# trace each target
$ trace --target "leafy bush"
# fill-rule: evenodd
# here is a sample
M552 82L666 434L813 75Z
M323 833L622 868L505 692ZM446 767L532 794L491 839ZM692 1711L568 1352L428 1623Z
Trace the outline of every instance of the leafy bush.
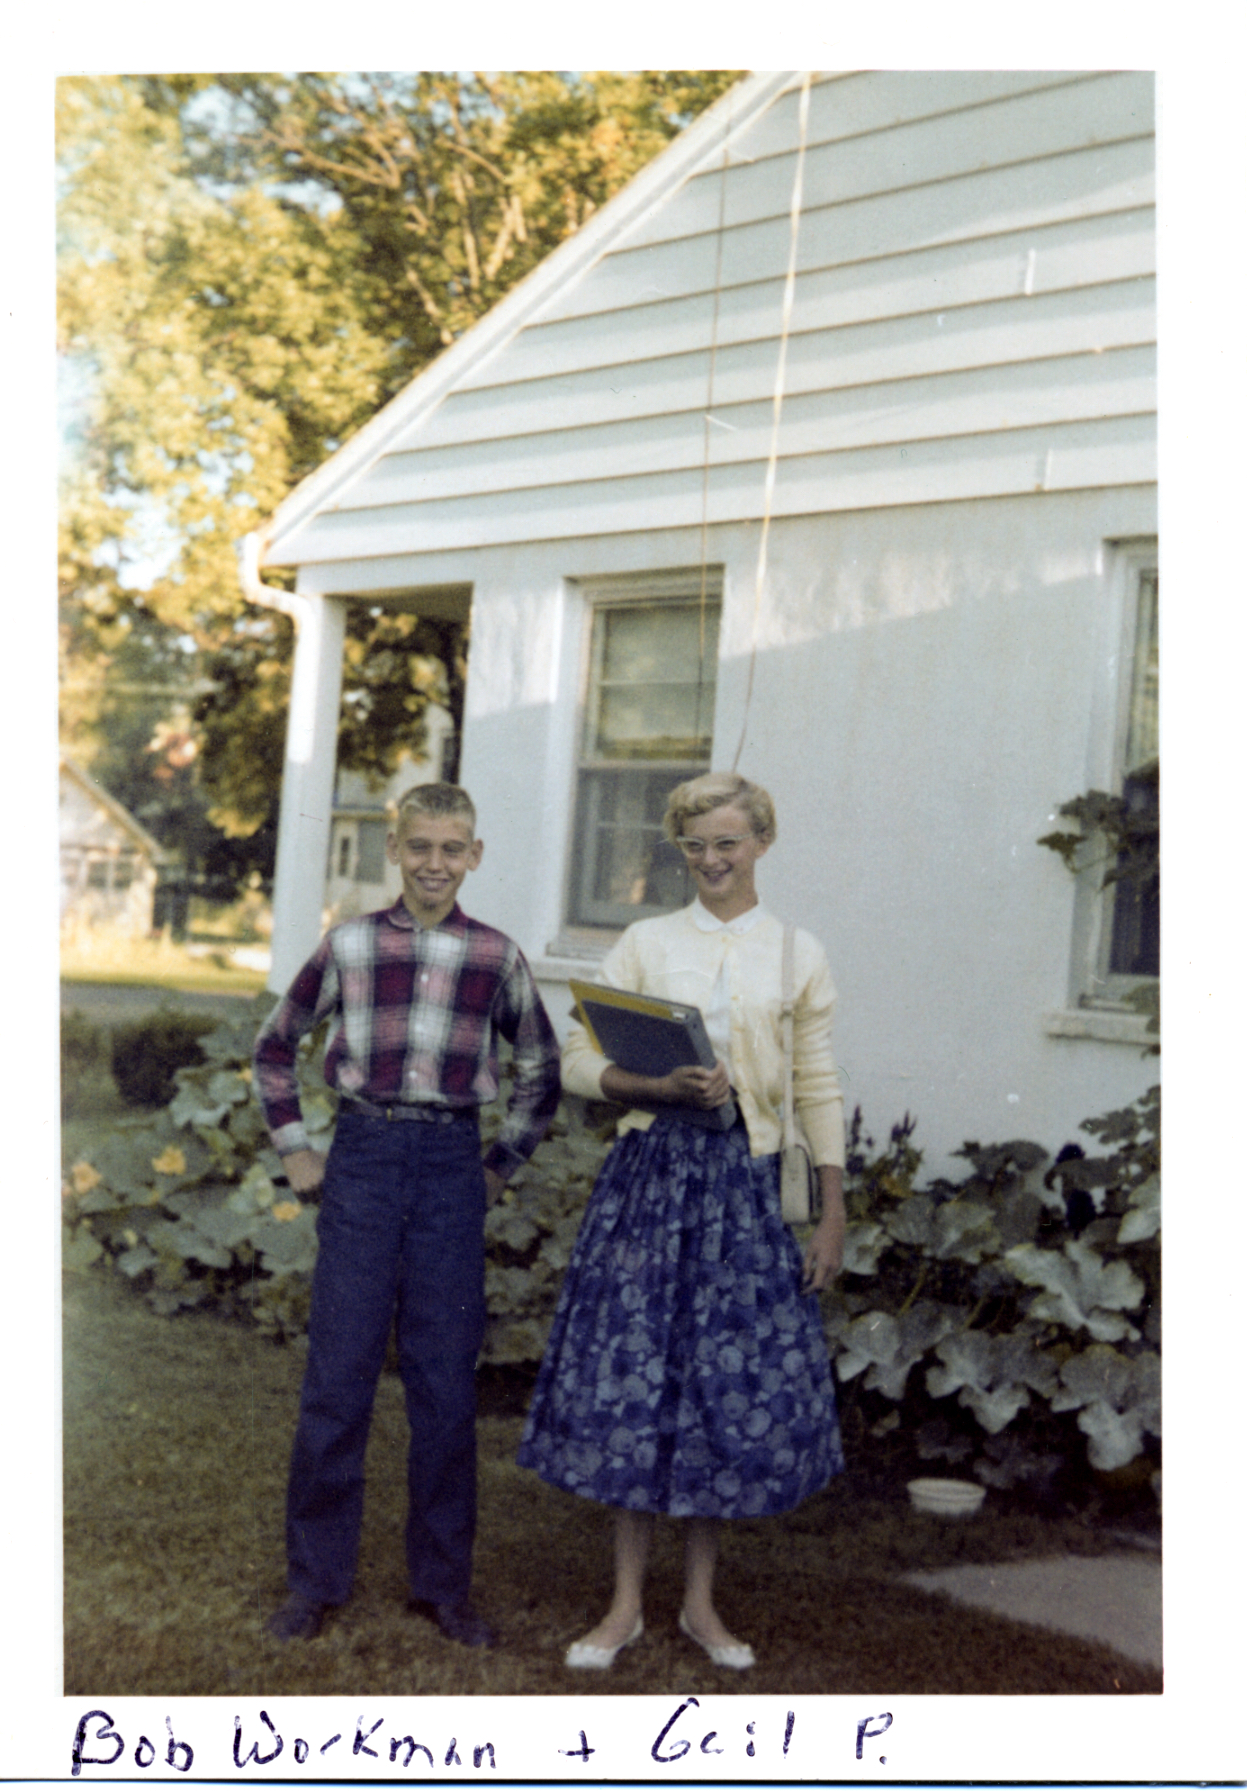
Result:
M62 1116L67 1117L73 1112L84 1086L108 1081L109 1073L109 1044L107 1031L75 1008L62 1014L60 1024L60 1090Z
M1147 1463L1159 1437L1159 1090L1132 1106L1082 1125L1096 1146L1067 1145L1052 1162L1037 1144L964 1145L965 1179L916 1185L921 1160L907 1116L878 1154L854 1114L846 1188L849 1217L845 1274L822 1298L848 1443L894 1436L922 1462L964 1464L989 1485L1046 1491L1083 1461L1104 1472ZM292 1197L250 1089L253 1026L221 1026L201 1042L205 1062L178 1070L173 1101L153 1114L120 1122L66 1176L64 1263L71 1270L109 1261L164 1314L204 1303L247 1316L276 1337L296 1337L306 1328L317 1206ZM487 1363L519 1364L539 1361L580 1217L613 1130L609 1109L565 1096L547 1138L486 1218ZM336 1104L320 1073L323 1036L306 1041L298 1063L304 1113L316 1149L329 1146ZM487 1140L502 1122L501 1101L481 1116Z
M163 1009L136 1022L118 1024L112 1029L111 1066L117 1089L127 1103L136 1106L161 1106L173 1100L178 1069L205 1062L201 1039L216 1028L217 1022L208 1016Z
M298 1336L306 1327L316 1242L316 1204L292 1197L250 1086L254 1025L222 1025L194 1043L203 1061L176 1070L174 1098L156 1113L119 1122L105 1133L96 1152L71 1166L64 1182L64 1266L74 1271L108 1260L163 1314L202 1304L248 1316L276 1337ZM606 1148L601 1113L571 1098L560 1105L547 1138L486 1218L489 1319L483 1360L503 1365L540 1359L579 1218ZM304 1117L314 1148L329 1148L337 1103L321 1076L323 1033L303 1043L298 1068ZM490 1139L501 1124L502 1102L482 1116L482 1134Z
M826 1327L849 1421L879 1437L903 1428L921 1460L966 1463L989 1486L1025 1485L1042 1494L1083 1450L1095 1470L1117 1470L1141 1457L1160 1433L1159 1088L1130 1107L1082 1124L1101 1147L1098 1155L1068 1144L1040 1178L1048 1154L1030 1141L961 1148L971 1172L963 1181L914 1185L921 1160L907 1115L878 1156L854 1114L846 1189L849 1218L845 1275L823 1298Z

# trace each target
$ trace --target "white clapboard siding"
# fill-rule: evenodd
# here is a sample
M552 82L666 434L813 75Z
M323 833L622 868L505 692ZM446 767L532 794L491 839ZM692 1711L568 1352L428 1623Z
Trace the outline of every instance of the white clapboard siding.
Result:
M795 457L783 462L772 512L777 517L1113 485L1150 484L1157 478L1154 419L1143 415L1059 426ZM295 542L299 564L375 558L517 542L689 527L701 522L703 474L694 469L518 491L502 505L495 493L478 494L438 504L393 506L378 510L322 512ZM760 513L764 464L711 465L705 519L712 525Z
M1061 153L1074 146L1105 145L1152 134L1151 80L1143 74L1111 75L958 111L951 121L947 114L827 144L807 143L802 182L803 205L813 210L881 193L913 189L997 167L1021 164ZM788 215L797 159L795 144L788 154L691 178L671 200L656 209L627 238L629 248L715 232L721 212L728 229Z
M1094 218L893 257L806 273L796 280L791 328L796 334L878 318L937 311L1030 292L1034 294L1124 279L1155 272L1154 215L1149 207L1106 218ZM730 289L720 295L716 321L714 293L651 303L626 313L626 330L613 335L599 314L530 324L507 346L504 357L476 366L459 384L460 391L492 387L503 374L507 384L694 351L715 338L720 348L775 333L785 285L780 277Z
M1068 84L1085 77L1073 71L943 71L937 83L927 71L857 71L837 74L815 74L811 83L807 142L824 143L936 117L1008 97ZM740 131L729 145L729 162L756 162L770 156L789 154L797 141L800 77L745 131ZM719 166L712 152L712 166Z
M940 377L882 382L788 397L783 408L779 447L783 457L849 446L894 443L1154 411L1157 356L1152 346L997 367L986 381L978 369L962 369ZM770 445L772 404L716 405L711 419L695 411L569 430L501 437L492 441L388 455L365 483L344 496L340 509L459 497L484 488L499 494L536 486L625 477L653 468L700 467L707 456L717 464L765 459Z
M798 393L1052 356L1146 343L1154 340L1154 281L1149 277L1066 292L1050 293L793 335L788 343L785 392ZM430 447L593 424L707 407L710 356L708 348L691 354L588 369L573 376L452 393L422 428L418 440ZM774 336L721 348L714 359L714 405L746 403L772 395L778 350Z
M796 265L804 271L1028 230L1081 217L1094 218L1154 204L1154 149L1150 137L1100 148L1073 150L1022 166L990 170L921 189L877 196L838 206L802 210ZM787 216L725 232L719 258L715 234L608 255L583 279L551 299L542 319L609 311L714 288L717 266L722 287L744 284L786 268L790 233Z
M1152 85L1146 74L1014 73L867 73L821 77L813 87L774 510L777 516L1155 480L1155 332ZM286 510L276 563L365 562L407 554L758 518L770 444L797 127L797 80L773 99L739 96L746 122L727 142L726 173L712 133L610 231L607 207L598 246L516 312L516 328L484 331L479 354L457 344L453 375L427 381L430 401L414 403L336 485L322 479L320 504Z

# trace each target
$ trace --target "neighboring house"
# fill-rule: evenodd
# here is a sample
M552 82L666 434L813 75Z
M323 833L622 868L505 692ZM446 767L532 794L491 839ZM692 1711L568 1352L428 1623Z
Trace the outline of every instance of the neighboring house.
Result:
M59 785L60 921L89 926L104 925L124 932L145 934L151 930L158 867L168 863L168 855L125 807L105 791L67 755L60 754Z
M413 785L437 780L444 775L455 746L453 719L442 707L432 704L426 714L426 750L419 756L404 752L395 772L385 782L375 783L362 773L339 771L336 782L325 894L325 924L329 924L388 905L397 899L402 884L398 870L386 858L386 838L396 800Z
M586 971L627 921L686 900L681 867L657 837L665 794L680 776L735 764L776 793L781 831L760 872L764 899L825 941L841 993L837 1049L876 1138L908 1109L932 1164L967 1138L1064 1143L1083 1117L1132 1099L1156 1073L1127 993L1157 972L1155 922L1036 844L1061 802L1089 788L1134 791L1157 751L1153 80L1145 73L973 72L755 74L734 89L297 490L243 555L246 587L261 602L260 566L296 566L300 625L277 883L274 987L283 986L313 942L320 915L299 877L327 848L344 614L352 601L472 619L461 772L478 801L487 851L464 900L521 940L562 1028L568 976Z

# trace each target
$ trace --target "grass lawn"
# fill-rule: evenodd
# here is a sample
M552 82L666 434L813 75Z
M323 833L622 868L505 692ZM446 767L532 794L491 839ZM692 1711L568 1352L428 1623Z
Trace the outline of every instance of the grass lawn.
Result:
M522 1416L496 1395L483 1400L476 1590L480 1607L501 1629L503 1647L484 1655L460 1649L406 1611L401 1543L406 1427L398 1379L383 1376L370 1445L367 1501L357 1592L314 1642L279 1645L265 1637L263 1622L284 1597L283 1500L303 1355L209 1314L155 1316L118 1278L92 1273L65 1277L64 1335L65 1693L76 1697L478 1694L798 1693L1025 1694L1159 1693L1161 1676L1106 1649L981 1613L899 1583L908 1570L1063 1553L1097 1553L1108 1547L1086 1523L993 1511L961 1524L913 1514L900 1487L879 1492L851 1472L787 1518L725 1526L720 1605L734 1630L754 1643L760 1665L744 1676L717 1669L675 1630L681 1585L678 1525L658 1526L643 1640L590 1685L561 1666L564 1647L600 1616L609 1595L609 1513L549 1488L514 1464Z
M62 939L60 966L62 980L69 983L106 984L205 994L254 996L265 987L265 972L234 961L231 941L207 942L196 952L163 936L155 939L131 937L100 930L85 930Z

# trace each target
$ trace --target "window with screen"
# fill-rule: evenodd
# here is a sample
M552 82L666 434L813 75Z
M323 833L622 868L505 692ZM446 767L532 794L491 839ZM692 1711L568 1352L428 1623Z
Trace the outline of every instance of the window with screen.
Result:
M576 799L569 918L571 925L616 927L687 904L693 893L680 852L662 839L661 822L669 792L680 782L710 769L721 597L719 577L703 592L697 575L670 594L594 592Z
M1107 966L1110 976L1142 977L1159 975L1159 700L1158 570L1153 564L1138 567L1131 680L1126 718L1121 795L1125 809L1126 841L1117 855L1114 879L1110 885L1112 907Z

